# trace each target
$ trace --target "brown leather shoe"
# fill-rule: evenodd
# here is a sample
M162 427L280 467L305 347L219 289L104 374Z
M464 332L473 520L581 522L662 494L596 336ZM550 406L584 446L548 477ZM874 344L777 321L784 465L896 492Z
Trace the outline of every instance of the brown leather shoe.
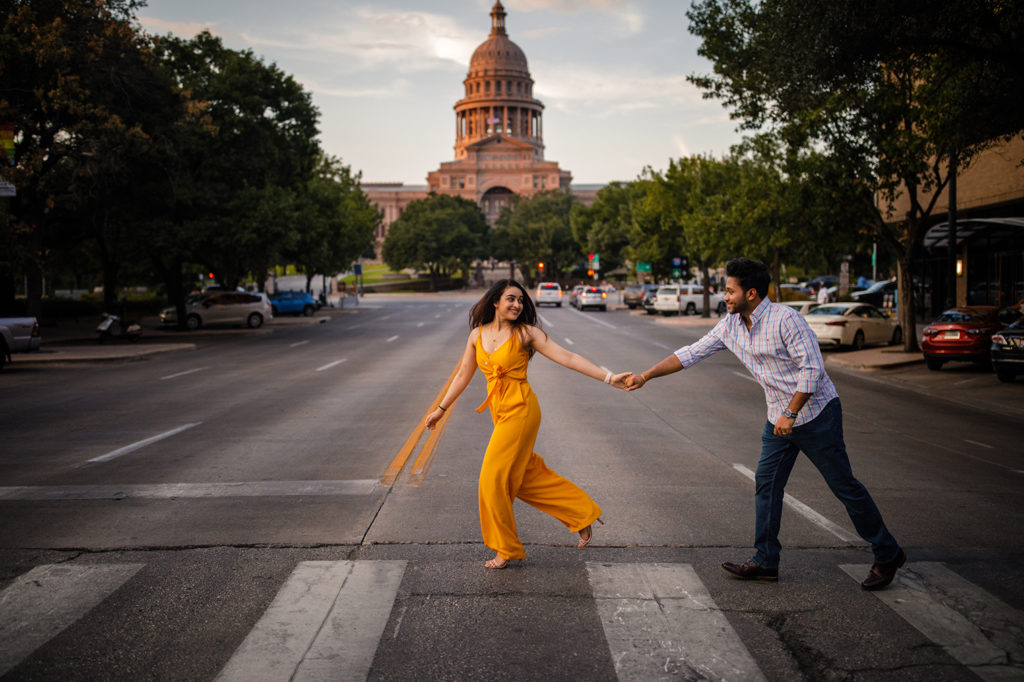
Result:
M862 588L866 590L878 590L883 588L890 584L894 578L898 569L904 565L907 559L905 552L901 548L899 553L895 559L890 562L873 564L867 577L861 584Z
M766 569L751 560L741 564L726 562L721 565L722 569L731 576L738 579L743 580L778 581L778 569Z

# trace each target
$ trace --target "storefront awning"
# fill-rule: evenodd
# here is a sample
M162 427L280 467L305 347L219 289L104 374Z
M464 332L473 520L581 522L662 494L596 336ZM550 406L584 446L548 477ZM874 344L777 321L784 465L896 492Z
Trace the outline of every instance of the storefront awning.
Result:
M996 227L1024 228L1024 217L1007 217L1003 218L968 219L956 221L956 236L958 245L971 238L975 234ZM933 226L926 232L923 242L924 247L929 249L939 247L948 248L949 240L949 222L943 222Z

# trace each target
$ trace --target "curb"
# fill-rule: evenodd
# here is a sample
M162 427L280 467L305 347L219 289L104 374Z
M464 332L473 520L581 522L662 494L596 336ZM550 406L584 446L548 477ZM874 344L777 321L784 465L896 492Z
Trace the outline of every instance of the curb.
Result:
M11 365L38 365L96 363L127 360L131 361L143 359L148 356L179 351L194 351L198 348L193 343L178 343L174 344L141 344L114 348L110 346L76 347L71 351L61 348L56 350L44 349L31 353L19 355L16 363L12 362Z

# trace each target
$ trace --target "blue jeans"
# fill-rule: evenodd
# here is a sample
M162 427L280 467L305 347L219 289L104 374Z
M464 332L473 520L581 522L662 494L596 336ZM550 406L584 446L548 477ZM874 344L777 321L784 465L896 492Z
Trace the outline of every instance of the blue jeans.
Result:
M840 400L836 397L811 421L793 428L790 436L774 436L774 425L767 421L762 436L762 450L755 477L756 492L755 553L752 560L766 569L778 569L781 546L778 540L784 497L784 489L799 452L803 451L820 472L836 497L843 503L858 534L871 545L877 563L891 562L899 555L900 548L894 537L888 531L874 502L865 487L854 477L844 443Z

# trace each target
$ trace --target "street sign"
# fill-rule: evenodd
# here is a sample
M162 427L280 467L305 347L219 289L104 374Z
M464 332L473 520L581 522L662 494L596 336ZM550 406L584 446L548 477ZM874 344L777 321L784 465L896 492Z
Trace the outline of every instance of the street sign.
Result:
M10 182L0 181L0 197L16 197L16 188L14 184Z
M649 262L638 262L636 265L636 269L638 273L645 273L650 274L652 271L652 264Z
M358 275L362 275L362 265L358 263L353 265L353 274Z
M599 254L594 252L593 257L593 266L592 264L593 269L598 270L600 269L600 261Z

